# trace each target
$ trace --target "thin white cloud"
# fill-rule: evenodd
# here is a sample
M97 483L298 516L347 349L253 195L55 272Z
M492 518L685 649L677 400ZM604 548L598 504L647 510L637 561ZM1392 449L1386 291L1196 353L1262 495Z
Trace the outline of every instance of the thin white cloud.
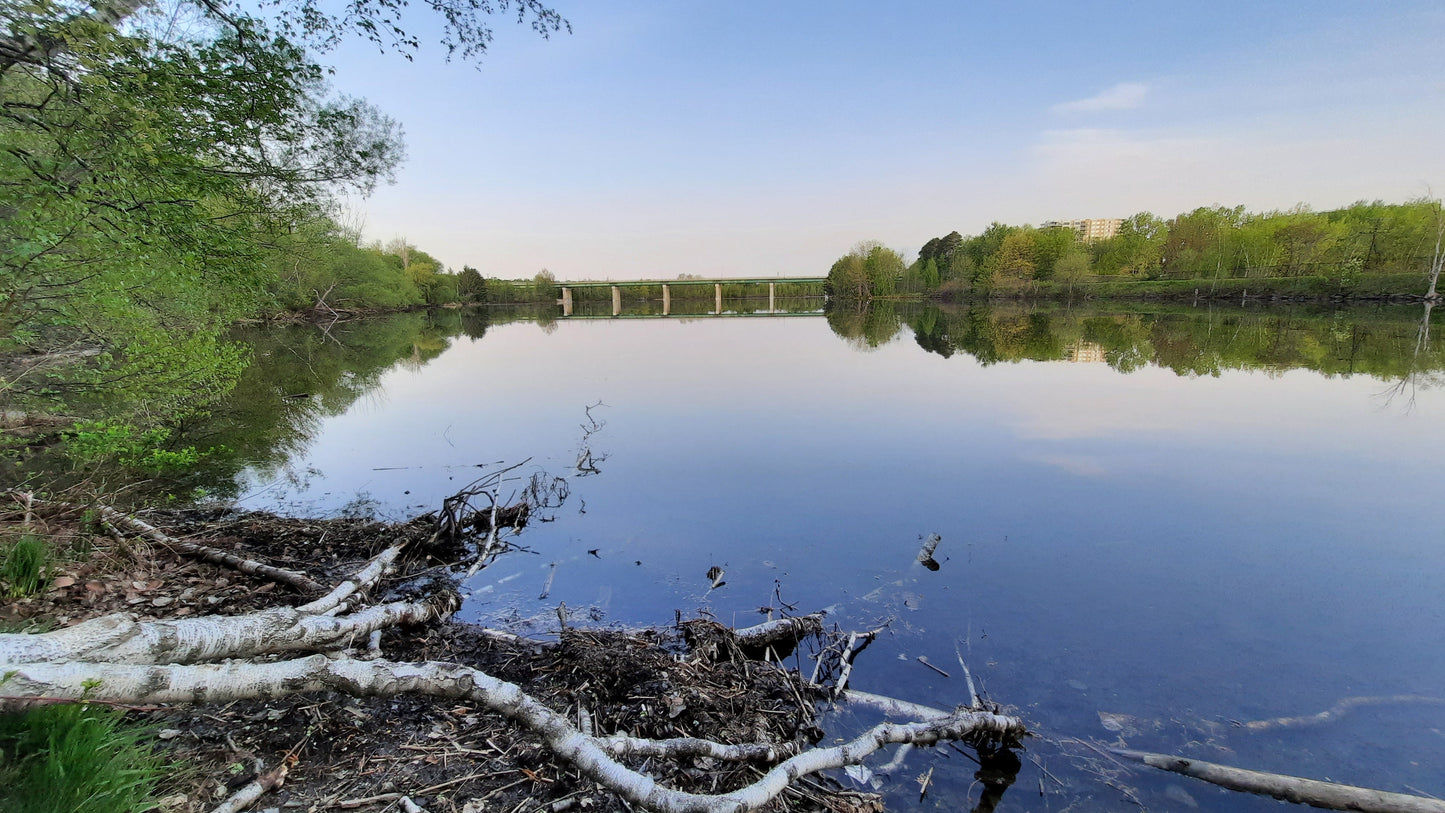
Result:
M1055 105L1052 110L1059 113L1088 113L1139 108L1150 90L1146 83L1124 82L1115 85L1093 96Z
M1235 129L1229 132L1180 128L1135 130L1093 129L1056 130L1042 133L1032 148L1028 170L1013 189L1053 203L1039 218L1061 211L1092 213L1067 216L1120 217L1146 209L1165 217L1206 204L1244 205L1253 210L1285 208L1304 201L1319 207L1340 206L1359 199L1403 200L1417 193L1420 179L1439 176L1438 144L1418 127L1397 126L1392 133L1378 132L1373 126L1365 131L1332 128L1319 133L1280 128Z

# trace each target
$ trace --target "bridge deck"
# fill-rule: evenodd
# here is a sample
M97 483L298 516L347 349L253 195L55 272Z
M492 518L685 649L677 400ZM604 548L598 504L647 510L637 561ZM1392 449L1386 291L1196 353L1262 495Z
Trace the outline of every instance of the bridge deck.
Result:
M775 278L724 278L702 279L667 279L608 281L560 281L555 284L559 287L576 289L583 288L635 287L668 285L763 284L771 283L786 284L821 284L826 282L826 277L806 277L790 278L779 277Z

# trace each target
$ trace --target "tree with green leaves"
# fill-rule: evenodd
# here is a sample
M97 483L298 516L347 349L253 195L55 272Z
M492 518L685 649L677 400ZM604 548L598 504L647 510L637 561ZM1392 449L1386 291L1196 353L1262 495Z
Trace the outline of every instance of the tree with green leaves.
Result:
M0 352L54 353L58 347L83 347L93 354L88 365L51 366L41 374L15 376L0 384L5 395L53 398L77 391L105 391L148 399L150 408L166 411L223 389L243 361L220 340L223 327L258 307L268 280L276 276L274 245L287 239L336 191L366 191L389 174L403 156L397 125L364 102L328 94L321 71L299 48L247 18L195 40L164 40L77 15L52 0L33 0L3 12L10 38L0 75L0 238ZM46 43L38 52L16 42Z
M863 257L850 253L836 260L830 269L825 286L825 293L830 299L866 302L871 296L871 291Z
M458 294L461 301L468 303L482 303L487 301L487 292L485 280L476 268L469 266L463 266L463 270L458 274L457 281Z
M1074 229L1065 227L1053 227L1038 230L1033 233L1033 246L1035 267L1034 279L1047 280L1055 277L1057 265L1062 257L1074 249L1079 241L1078 233Z
M334 12L311 0L288 0L256 6L227 0L176 0L164 9L143 0L16 0L0 10L0 262L0 354L30 359L0 380L0 399L52 406L97 394L121 398L135 409L163 415L208 400L230 385L245 359L221 338L235 318L336 295L305 235L331 246L338 242L316 228L338 194L367 191L388 178L403 156L401 128L370 104L331 93L313 55L355 35L410 55L420 41L402 29L401 5L381 0L357 0ZM513 13L544 36L567 27L565 20L535 0L435 0L427 5L443 17L442 42L449 56L478 58L492 39L489 14Z
M1090 249L1095 270L1101 274L1124 274L1134 276L1151 276L1157 271L1162 255L1163 246L1168 234L1168 224L1148 212L1142 212L1125 219L1117 235L1091 244Z
M1019 282L1033 279L1037 268L1035 257L1035 232L1031 229L1020 229L1008 234L1002 241L997 251L991 259L992 266L996 279Z
M870 240L859 242L845 255L835 262L830 270L825 288L826 293L832 298L857 301L866 301L874 297L894 295L905 272L906 265L900 253L883 245L877 241Z

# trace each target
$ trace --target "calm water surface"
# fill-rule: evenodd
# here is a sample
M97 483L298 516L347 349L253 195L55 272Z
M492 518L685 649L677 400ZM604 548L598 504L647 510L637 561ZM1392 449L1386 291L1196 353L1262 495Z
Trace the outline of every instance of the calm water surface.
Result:
M744 626L782 599L803 611L827 607L845 629L891 621L890 631L861 658L852 685L942 707L966 701L959 652L994 700L1018 708L1038 733L999 809L1275 809L1279 804L1230 794L1167 773L1121 772L1077 739L1445 797L1445 706L1414 702L1361 708L1328 725L1248 734L1232 722L1317 713L1350 696L1445 695L1445 545L1440 518L1445 396L1426 385L1440 368L1439 338L1414 355L1418 312L1345 314L994 312L977 309L840 317L516 321L450 314L334 327L334 343L310 328L256 337L259 361L231 416L257 439L240 478L243 507L320 513L368 506L389 517L422 513L500 461L568 477L572 493L552 522L534 523L516 540L530 550L506 556L471 580L464 616L542 635L558 602L610 625L669 624L676 608ZM914 754L885 790L894 808L956 808L978 803L973 764L945 748ZM940 534L936 572L916 562L921 537ZM913 778L933 766L940 785L920 803ZM574 466L585 444L601 473L581 477ZM834 721L839 735L873 720L863 714ZM709 592L711 566L724 568L726 585ZM585 407L606 425L587 437ZM916 662L920 655L952 674L947 679ZM538 599L554 562L550 594Z

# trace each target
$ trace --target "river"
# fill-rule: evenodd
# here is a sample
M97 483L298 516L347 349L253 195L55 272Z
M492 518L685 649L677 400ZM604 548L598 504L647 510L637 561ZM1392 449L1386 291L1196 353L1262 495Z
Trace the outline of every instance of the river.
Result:
M761 608L827 609L842 628L889 627L859 660L853 686L944 707L967 701L961 659L991 700L1016 708L1038 733L998 810L1273 809L1277 803L1242 797L1173 775L1123 770L1094 750L1111 744L1393 790L1445 795L1445 706L1417 700L1358 706L1328 723L1254 730L1239 723L1322 712L1349 697L1445 696L1445 543L1440 516L1445 407L1445 324L1421 337L1419 308L1348 311L893 307L824 316L802 301L786 316L590 319L507 312L444 312L246 333L258 359L234 397L196 436L225 442L210 488L246 508L310 514L363 511L398 519L428 510L481 474L526 460L504 496L534 474L565 477L568 499L514 540L522 546L470 580L462 616L538 635L554 626L559 602L588 624L670 624L676 610L742 625L762 620ZM893 809L955 809L979 802L974 766L949 748L915 754L883 789ZM914 778L933 767L935 786L921 802ZM941 536L928 567L918 561L924 539ZM872 721L839 714L839 733Z

